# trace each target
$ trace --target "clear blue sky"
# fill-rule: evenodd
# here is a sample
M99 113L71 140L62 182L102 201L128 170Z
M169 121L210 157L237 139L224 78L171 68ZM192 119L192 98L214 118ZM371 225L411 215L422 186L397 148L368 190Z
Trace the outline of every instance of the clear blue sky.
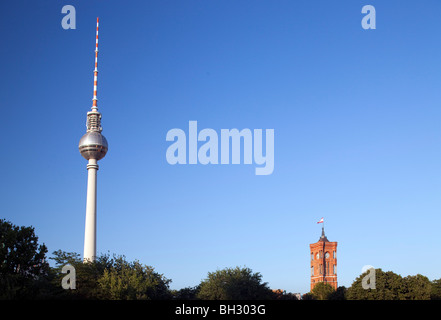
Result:
M109 153L98 165L98 252L119 254L152 266L171 280L173 289L197 285L210 271L227 267L246 266L261 273L271 288L304 293L309 291L310 275L309 244L317 241L322 229L315 223L324 216L327 237L338 242L338 285L350 286L365 264L407 276L419 273L434 279L441 278L440 236L441 180L441 2L435 0L413 1L274 1L208 0L194 1L95 1L32 1L0 1L0 216L18 225L32 225L51 253L56 250L83 252L87 173L85 161L78 152L78 141L85 132L86 113L92 105L95 30L96 16L100 17L98 105L102 115L103 133L109 141ZM197 120L199 128L275 129L275 170L271 176L255 176L254 165L169 165L166 160L166 132L174 127L187 131L189 120ZM376 30L361 29L362 7L367 4L376 6ZM64 30L61 26L63 5L76 6L76 30Z

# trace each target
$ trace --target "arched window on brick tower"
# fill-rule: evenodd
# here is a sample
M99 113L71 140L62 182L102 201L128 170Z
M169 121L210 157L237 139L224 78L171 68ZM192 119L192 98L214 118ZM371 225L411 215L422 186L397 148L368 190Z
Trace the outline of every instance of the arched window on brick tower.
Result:
M310 244L311 264L311 291L318 282L324 282L329 284L335 289L337 289L337 242L330 242L327 238L324 231L324 227L322 227L322 234L317 243Z

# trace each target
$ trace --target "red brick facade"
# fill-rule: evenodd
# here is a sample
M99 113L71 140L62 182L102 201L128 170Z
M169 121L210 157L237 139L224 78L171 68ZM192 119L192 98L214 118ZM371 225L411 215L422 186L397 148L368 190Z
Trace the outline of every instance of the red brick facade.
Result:
M311 291L318 282L324 282L329 284L335 289L337 289L337 242L330 242L324 234L324 230L322 230L322 235L317 243L310 244L311 277Z

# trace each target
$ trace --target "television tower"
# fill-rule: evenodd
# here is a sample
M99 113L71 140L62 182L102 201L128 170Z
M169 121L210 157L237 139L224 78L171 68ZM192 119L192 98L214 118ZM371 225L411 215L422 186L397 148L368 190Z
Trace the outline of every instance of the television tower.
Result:
M98 53L98 38L99 18L97 18L96 37L95 62L94 77L93 103L91 111L87 112L87 133L79 140L79 150L82 156L88 161L87 168L88 172L87 193L86 215L85 226L84 251L83 262L91 262L96 260L96 216L97 182L98 160L102 159L106 155L108 148L108 144L106 138L101 134L102 130L101 123L101 114L98 110L97 103Z

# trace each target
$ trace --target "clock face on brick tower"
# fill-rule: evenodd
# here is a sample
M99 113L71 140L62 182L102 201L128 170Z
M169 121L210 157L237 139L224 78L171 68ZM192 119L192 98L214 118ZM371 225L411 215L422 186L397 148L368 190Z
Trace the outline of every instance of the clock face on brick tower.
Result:
M310 244L311 268L311 291L318 282L324 282L329 284L335 289L337 289L337 257L336 253L337 249L337 242L332 242L327 239L324 232L324 228L322 228L322 234L317 243Z

